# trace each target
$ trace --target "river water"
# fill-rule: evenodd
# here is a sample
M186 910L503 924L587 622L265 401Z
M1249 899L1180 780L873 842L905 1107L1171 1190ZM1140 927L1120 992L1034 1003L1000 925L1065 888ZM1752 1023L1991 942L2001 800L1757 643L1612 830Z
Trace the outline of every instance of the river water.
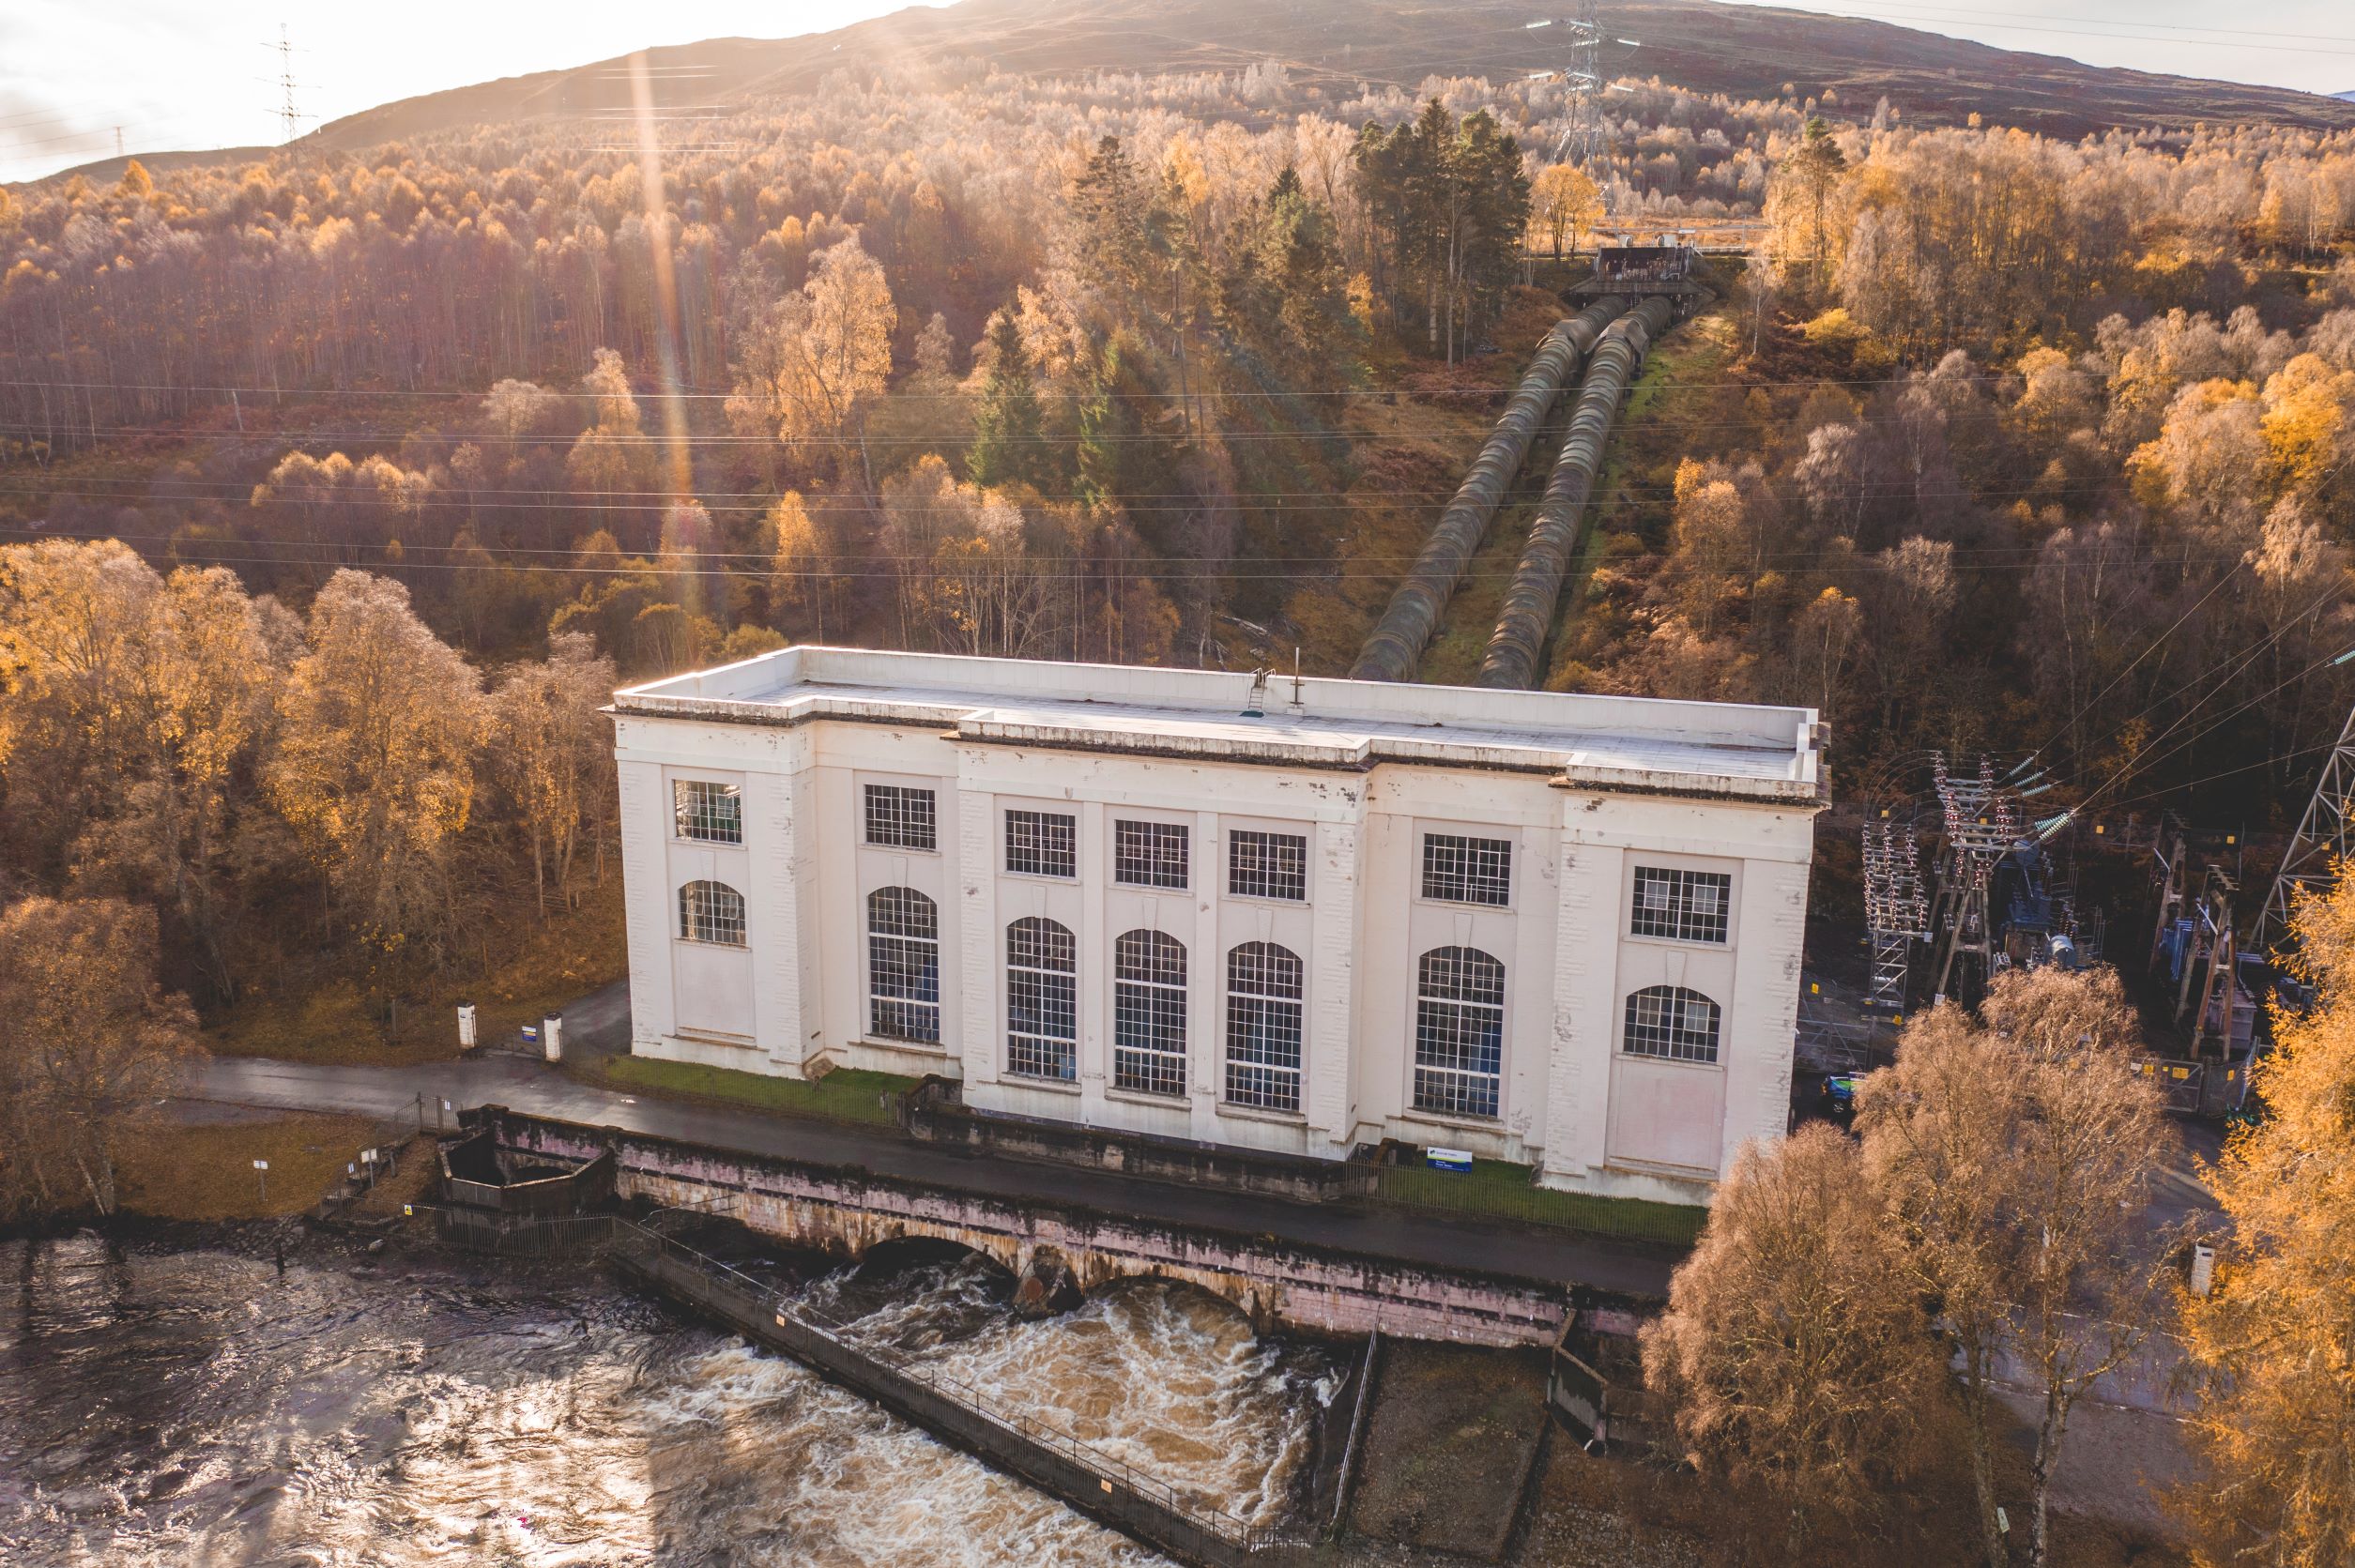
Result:
M115 1246L88 1235L0 1246L0 1561L11 1564L606 1564L1148 1565L1164 1560L775 1356L688 1320L590 1268L426 1257L382 1261L312 1241L281 1270L251 1237L207 1247ZM1260 1340L1224 1305L1180 1287L1133 1285L1041 1323L1013 1317L1006 1278L973 1259L829 1273L812 1260L771 1259L768 1268L816 1305L1007 1397L1247 1518L1279 1518L1311 1455L1316 1415L1340 1378L1323 1348Z

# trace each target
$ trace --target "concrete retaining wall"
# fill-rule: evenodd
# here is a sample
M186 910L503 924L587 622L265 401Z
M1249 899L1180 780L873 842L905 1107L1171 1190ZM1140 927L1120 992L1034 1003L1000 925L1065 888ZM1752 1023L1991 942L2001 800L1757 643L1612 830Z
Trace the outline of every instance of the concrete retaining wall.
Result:
M975 1109L952 1101L939 1083L927 1083L899 1102L898 1119L904 1130L920 1141L973 1149L999 1156L1105 1169L1144 1179L1317 1202L1372 1195L1377 1178L1369 1165L1247 1149L1233 1146L1088 1127Z
M707 1149L682 1142L484 1108L473 1115L495 1125L501 1149L583 1163L610 1149L616 1157L618 1194L663 1205L716 1208L755 1230L798 1244L856 1257L877 1243L910 1237L946 1241L983 1254L1020 1277L1043 1251L1060 1256L1083 1290L1128 1277L1158 1277L1194 1284L1240 1308L1261 1331L1277 1328L1354 1338L1377 1330L1390 1336L1497 1346L1554 1345L1571 1310L1629 1314L1639 1303L1586 1289L1504 1274L1461 1273L1203 1227L1180 1227L1130 1217L876 1178L853 1170Z
M615 1164L606 1151L559 1175L520 1176L515 1150L500 1146L494 1128L478 1126L470 1135L443 1145L439 1150L441 1195L446 1203L517 1217L552 1217L585 1212L615 1195Z

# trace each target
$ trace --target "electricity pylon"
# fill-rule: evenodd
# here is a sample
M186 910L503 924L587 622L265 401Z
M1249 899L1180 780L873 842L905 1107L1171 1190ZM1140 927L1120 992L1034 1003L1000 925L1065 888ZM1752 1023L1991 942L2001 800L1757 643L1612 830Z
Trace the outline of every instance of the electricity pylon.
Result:
M2351 710L2337 740L2323 766L2314 794L2284 856L2251 936L2247 951L2264 954L2286 944L2293 892L2326 891L2334 881L2336 865L2355 849L2355 836L2350 833L2350 798L2355 796L2355 710Z

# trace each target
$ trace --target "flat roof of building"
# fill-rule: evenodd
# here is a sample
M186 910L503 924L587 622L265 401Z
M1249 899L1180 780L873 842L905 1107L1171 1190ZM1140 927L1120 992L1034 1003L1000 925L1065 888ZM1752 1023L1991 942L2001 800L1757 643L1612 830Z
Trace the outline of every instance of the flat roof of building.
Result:
M785 726L823 720L925 725L976 742L1192 757L1203 760L1363 769L1383 763L1545 772L1564 785L1624 792L1680 794L1814 805L1824 800L1817 713L1812 708L1303 677L1271 673L1255 699L1251 674L800 646L617 692L613 711L629 716Z

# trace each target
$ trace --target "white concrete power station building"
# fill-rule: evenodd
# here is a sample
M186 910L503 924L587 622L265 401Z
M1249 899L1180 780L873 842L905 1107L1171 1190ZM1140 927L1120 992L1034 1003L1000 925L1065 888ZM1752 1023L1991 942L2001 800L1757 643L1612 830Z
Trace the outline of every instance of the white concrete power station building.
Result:
M976 1110L1335 1160L1387 1137L1537 1165L1546 1185L1682 1201L1704 1200L1745 1139L1780 1136L1786 1122L1814 813L1826 802L1813 710L959 657L803 647L618 693L615 708L635 1054L793 1077L848 1066L953 1078Z

